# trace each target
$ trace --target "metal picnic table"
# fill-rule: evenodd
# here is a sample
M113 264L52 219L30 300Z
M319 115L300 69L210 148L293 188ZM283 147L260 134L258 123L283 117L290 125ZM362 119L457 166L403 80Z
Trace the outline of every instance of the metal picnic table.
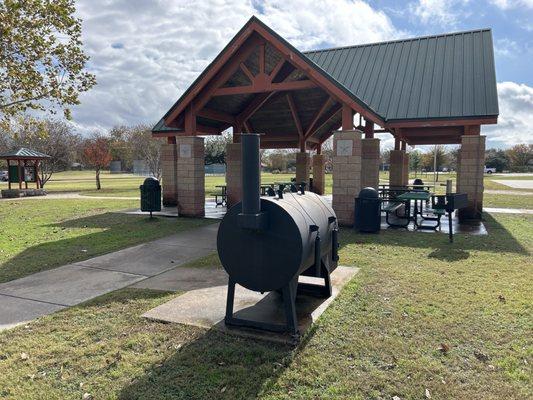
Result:
M420 211L418 206L418 202L423 203L421 202L429 201L431 198L431 194L427 191L417 190L413 190L401 194L396 197L397 200L403 201L407 202L408 206L406 210L406 218L410 221L414 222L415 227L420 228L421 226L418 222L418 215L422 213L422 204L420 206ZM414 202L413 212L412 217L410 211L411 207L410 206L411 201L415 201Z

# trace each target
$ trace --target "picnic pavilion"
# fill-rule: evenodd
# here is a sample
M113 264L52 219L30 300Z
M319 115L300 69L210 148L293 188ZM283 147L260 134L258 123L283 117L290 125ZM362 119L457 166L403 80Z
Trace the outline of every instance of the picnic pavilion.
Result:
M42 161L50 158L50 156L37 151L25 148L20 148L0 154L0 160L6 160L8 169L8 190L2 190L2 197L11 197L30 196L43 195L46 193L42 189L42 184L40 180L39 171L40 165ZM35 183L35 189L28 187L28 183Z
M240 200L240 179L241 173L239 132L262 132L261 145L264 149L297 148L296 181L307 182L312 171L314 192L324 194L325 161L321 151L322 144L333 135L334 146L332 203L340 222L349 225L353 220L354 198L362 187L379 185L380 140L374 134L387 132L394 137L395 143L390 162L390 185L400 187L408 184L408 162L407 145L459 144L460 148L457 169L457 191L468 194L468 207L459 211L461 219L480 219L482 210L485 137L481 133L481 125L497 123L498 108L492 38L491 30L485 29L369 44L301 52L256 17L252 17L153 128L153 136L168 139L162 148L163 199L164 205L177 205L181 215L202 216L205 212L203 135L219 135L230 127L233 132L233 143L228 144L226 180L229 205Z

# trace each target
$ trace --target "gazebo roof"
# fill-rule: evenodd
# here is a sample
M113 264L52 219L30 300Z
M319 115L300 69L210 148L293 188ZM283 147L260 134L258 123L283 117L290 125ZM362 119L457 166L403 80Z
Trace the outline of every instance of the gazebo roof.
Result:
M41 159L52 158L48 155L31 149L21 147L17 149L3 153L0 153L0 159L9 159L13 160L18 159L22 160L25 159Z
M240 129L265 133L262 143L267 147L294 147L303 141L312 148L319 145L341 126L341 118L346 107L363 116L366 121L377 124L397 137L411 144L459 143L461 136L472 126L497 123L498 105L491 30L486 29L370 44L312 51L302 53L256 17L252 17L153 128L154 136L198 135L217 134L233 125Z

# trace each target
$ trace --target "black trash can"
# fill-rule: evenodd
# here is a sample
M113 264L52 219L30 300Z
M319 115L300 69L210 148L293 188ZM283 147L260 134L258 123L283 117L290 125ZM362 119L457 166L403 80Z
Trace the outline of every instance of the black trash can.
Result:
M354 227L361 232L374 233L379 232L381 225L381 214L380 210L381 200L379 197L377 190L371 187L366 187L359 192L359 196L355 200Z
M141 211L146 212L150 212L151 217L153 211L161 211L161 186L156 178L150 177L145 179L143 183L140 187Z

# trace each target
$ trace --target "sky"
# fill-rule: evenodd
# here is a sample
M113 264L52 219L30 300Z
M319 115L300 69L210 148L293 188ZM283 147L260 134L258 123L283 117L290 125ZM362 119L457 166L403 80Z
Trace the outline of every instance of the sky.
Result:
M500 113L498 125L482 126L482 134L487 135L487 147L506 148L518 143L533 143L533 0L413 0L409 1L385 0L368 1L354 0L150 0L80 0L77 4L77 14L83 21L83 46L90 59L87 68L97 76L97 86L80 96L81 104L73 109L73 124L82 133L105 131L116 125L155 124L252 15L259 18L300 50L316 49L381 41L482 28L491 28L493 33ZM384 135L382 146L392 143L390 135Z

